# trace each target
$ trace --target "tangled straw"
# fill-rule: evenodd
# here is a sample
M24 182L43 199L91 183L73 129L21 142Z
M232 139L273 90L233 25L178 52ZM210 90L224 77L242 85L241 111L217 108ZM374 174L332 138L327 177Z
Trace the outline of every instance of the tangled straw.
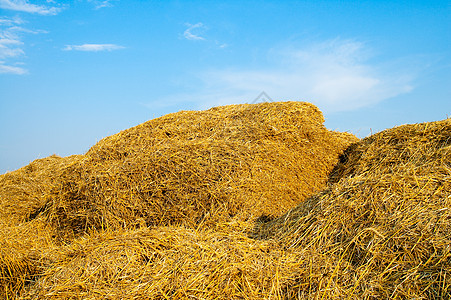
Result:
M0 176L0 202L3 208L0 217L0 292L4 298L30 299L378 299L448 299L450 294L451 148L451 120L409 125L387 130L360 141L351 135L327 130L321 112L312 104L295 102L224 106L198 112L180 112L152 120L101 140L84 155L61 158L54 156L33 162L24 168Z

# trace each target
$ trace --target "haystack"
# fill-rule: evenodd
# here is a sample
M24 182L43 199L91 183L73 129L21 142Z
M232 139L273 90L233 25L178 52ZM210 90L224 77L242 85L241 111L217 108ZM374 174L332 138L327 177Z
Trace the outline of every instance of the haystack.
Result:
M450 299L451 288L451 120L402 126L384 131L360 141L349 135L329 131L323 127L321 114L314 106L304 103L268 103L221 107L202 112L182 112L155 119L102 140L83 155L66 161L52 157L41 167L58 170L41 190L34 180L22 180L25 170L0 176L2 204L9 206L0 231L0 293L5 298L32 299ZM16 198L21 204L13 208Z
M0 176L0 224L4 225L14 225L19 224L27 220L43 206L50 191L58 180L65 166L69 165L82 156L76 155L62 158L55 155L45 158L35 160L28 165L15 171L9 172Z
M451 119L437 122L402 126L381 132L352 145L342 157L331 176L329 188L304 202L278 219L265 225L260 232L260 238L276 238L284 248L297 252L311 251L312 257L304 262L304 266L299 268L300 273L287 289L287 298L303 295L310 297L372 299L449 299L451 294Z
M24 167L0 176L0 297L13 298L22 292L34 277L42 272L42 267L45 263L42 259L43 254L57 244L54 239L56 234L53 228L46 222L41 219L36 219L36 215L43 211L50 192L58 181L63 169L81 157L77 155L62 158L55 155L36 160Z
M235 105L213 108L206 111L183 111L152 120L104 139L92 147L83 157L63 172L60 183L49 198L45 213L49 221L66 234L77 234L92 230L142 227L143 226L182 225L194 228L205 226L210 227L221 222L253 220L260 217L271 218L279 216L317 191L322 189L340 153L356 138L349 134L342 134L326 130L321 112L312 104L297 102L265 103L254 105Z
M124 288L128 285L136 291L130 298L152 295L157 299L173 295L182 298L194 293L200 297L242 298L243 293L250 293L250 298L261 298L269 293L280 294L281 277L273 278L273 272L280 273L278 262L286 260L278 250L266 242L250 240L243 232L253 227L255 220L269 220L282 214L325 186L328 174L336 163L341 152L357 138L349 134L328 131L323 125L323 116L315 106L307 103L289 102L219 107L201 112L180 112L155 119L101 140L84 155L62 158L54 156L33 162L29 166L0 176L0 196L2 207L0 239L0 293L7 298L59 299L76 298L125 298L116 287ZM130 262L127 268L120 265L124 257L134 257L134 251L139 254L139 264ZM187 262L167 266L170 259ZM188 260L200 249L202 254L193 261ZM214 264L209 261L220 256L223 263ZM173 238L164 240L162 249L157 247L165 235ZM154 256L161 260L156 264L147 263ZM149 280L151 275L153 282L142 286L142 280ZM249 268L240 265L251 261L253 265ZM274 253L276 258L265 258L267 253Z
M69 246L61 248L55 251L58 257L33 286L22 295L23 299L272 299L276 299L283 294L282 287L296 271L298 256L286 253L271 241L260 241L249 238L242 234L231 232L227 234L213 231L199 231L178 227L159 227L152 229L144 229L129 231L118 231L93 235L78 239Z

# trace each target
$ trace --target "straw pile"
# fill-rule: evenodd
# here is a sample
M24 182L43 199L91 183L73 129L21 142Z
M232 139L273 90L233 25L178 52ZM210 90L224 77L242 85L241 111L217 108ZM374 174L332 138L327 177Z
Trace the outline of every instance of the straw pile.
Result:
M291 251L312 251L312 257L304 263L303 270L289 288L287 298L308 292L309 296L325 296L329 298L383 299L449 299L451 294L451 119L437 122L403 126L381 132L352 145L346 152L330 177L331 186L260 230L260 238L276 237L285 248ZM316 264L318 257L323 261L320 267Z
M46 198L65 167L81 157L76 155L63 158L54 155L49 157L36 160L24 167L0 176L0 296L10 298L23 290L27 282L31 280L34 274L39 272L38 268L42 255L53 243L54 232L52 228L41 219L32 220L42 208L46 202Z
M85 155L60 158L55 156L35 161L22 169L0 176L0 200L3 208L0 235L1 293L9 297L17 296L29 289L35 291L38 298L47 298L42 292L50 287L43 284L52 276L52 269L62 269L65 261L74 267L72 248L85 239L89 249L97 249L99 241L107 241L109 249L114 242L113 236L122 241L133 235L160 235L159 230L171 232L175 237L166 243L168 249L184 247L191 242L197 245L199 240L218 247L225 254L230 249L227 242L217 242L217 234L227 237L235 234L241 237L231 243L245 249L248 244L243 232L252 228L256 220L268 220L277 217L325 186L328 174L336 163L339 155L356 138L352 135L328 131L323 125L323 116L315 106L307 103L289 102L280 103L218 107L202 112L180 112L155 119L102 140L90 149ZM193 246L185 251L185 255L192 255ZM131 248L138 249L143 242L138 238L139 243ZM164 229L167 225L175 226L172 230ZM80 292L74 284L74 295ZM167 258L168 254L161 254L164 262ZM115 256L112 265L120 261ZM230 258L231 265L238 263ZM132 239L129 243L135 243L138 239ZM142 280L135 274L134 280ZM152 267L145 272L155 271ZM124 253L116 252L122 258Z
M121 228L128 229L145 226L182 225L192 228L216 226L219 222L251 220L262 216L269 218L279 216L306 198L324 187L328 175L340 154L355 137L328 131L323 125L324 120L320 111L309 103L289 102L285 103L264 103L257 105L237 105L218 107L202 112L186 111L167 115L103 139L90 149L83 158L69 167L61 174L62 181L49 198L46 214L49 221L59 228L60 232L70 237L91 230L112 230Z
M324 120L317 108L310 104L289 102L219 107L203 112L182 112L155 119L102 140L82 156L67 158L51 157L40 169L55 169L42 178L43 186L25 176L22 169L0 176L0 198L3 205L10 205L0 232L0 292L4 298L31 299L376 299L449 299L451 288L451 211L451 120L403 126L385 131L360 141L348 134L328 131L322 124ZM15 199L22 199L22 204L14 206Z
M75 155L63 158L53 155L46 158L36 160L24 167L17 170L0 176L0 222L7 222L8 225L14 225L19 224L25 221L35 212L41 208L46 201L45 197L50 191L62 172L65 166L77 160L81 156Z

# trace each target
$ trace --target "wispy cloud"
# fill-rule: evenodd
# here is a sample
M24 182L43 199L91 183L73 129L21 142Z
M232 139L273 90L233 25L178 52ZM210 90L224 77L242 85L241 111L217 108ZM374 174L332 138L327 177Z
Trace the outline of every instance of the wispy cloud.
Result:
M16 17L12 18L0 18L0 26L15 26L19 24L22 24L23 22L20 18Z
M205 107L235 103L251 102L260 92L265 91L276 101L299 100L315 103L325 112L353 110L380 102L412 90L414 74L408 71L402 72L403 66L396 66L392 63L374 64L369 61L369 54L370 50L365 44L352 40L334 39L300 48L273 49L267 52L272 67L257 69L250 69L239 67L206 71L198 74L199 88L196 92L182 95L174 95L174 99L183 99L189 102L197 103L202 102L201 107ZM167 104L177 100L163 99Z
M23 44L19 34L21 32L26 32L30 31L18 26L24 22L18 18L0 18L0 73L5 74L25 74L27 71L23 68L15 66L17 64L16 59L24 55Z
M186 24L188 27L184 32L183 36L187 39L190 40L205 40L205 38L201 36L200 35L205 28L204 24L200 22L198 23L193 25L188 23Z
M55 15L59 13L62 9L61 7L50 7L43 5L37 5L29 3L27 0L0 0L0 8L5 9L24 12L31 13L33 13L43 15Z
M112 2L116 0L89 0L87 1L95 5L95 9L99 9L107 7L111 7L113 6Z
M4 64L6 63L2 61L0 61L0 74L11 74L22 75L27 73L29 72L25 69L20 67L8 65Z
M110 51L124 49L125 47L119 45L113 44L84 44L82 45L68 45L63 48L63 50L68 51L80 51L93 52L106 51Z

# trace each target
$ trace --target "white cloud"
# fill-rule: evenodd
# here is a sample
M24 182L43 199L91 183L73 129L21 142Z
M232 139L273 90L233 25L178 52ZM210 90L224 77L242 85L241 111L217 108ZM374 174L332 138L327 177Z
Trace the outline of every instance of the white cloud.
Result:
M23 68L17 66L20 62L17 61L18 58L25 55L23 48L25 43L22 40L22 34L26 33L33 34L46 33L46 31L38 30L32 30L21 27L20 25L24 23L20 18L0 18L0 60L8 60L8 62L2 61L0 63L0 73L15 74L23 74L27 73L27 70Z
M0 26L12 26L22 24L23 22L20 18L16 17L12 18L0 18Z
M15 74L19 75L26 74L27 72L27 70L23 68L14 66L7 65L2 61L0 61L0 74Z
M26 0L0 0L0 8L5 9L30 13L34 13L42 15L55 15L59 13L62 9L63 8L57 7L48 7L43 5L39 5L31 4Z
M111 2L115 0L88 0L88 2L93 3L95 5L95 9L99 9L107 7L111 7L113 6Z
M68 45L63 48L63 50L68 51L74 50L77 51L95 52L104 51L110 51L124 49L125 47L119 45L111 44L85 44L81 45Z
M301 48L275 49L268 51L268 63L273 66L259 69L248 69L241 67L207 71L198 74L199 88L195 93L180 95L174 95L173 99L163 99L167 103L174 103L178 98L194 103L202 102L201 108L234 103L251 103L263 90L276 101L298 100L311 102L319 106L323 111L328 112L352 110L371 105L413 90L412 81L413 75L400 71L404 66L395 66L390 63L378 64L369 63L369 49L364 44L351 40L335 39Z
M10 47L11 46L7 44L3 44L4 40L0 40L0 59L4 59L8 58L17 57L24 54L24 52L22 49L18 48Z
M205 40L205 38L201 36L200 37L200 33L193 33L193 31L201 31L206 28L205 27L202 23L199 22L199 23L193 25L189 24L186 24L188 27L184 32L183 36L187 39L190 40Z
M0 27L0 59L3 59L12 57L16 57L24 54L24 51L20 48L23 43L20 39L16 32L18 27L13 24L15 24L13 20L3 19L2 25L6 24L10 26L13 25L12 27L5 26L8 28Z

